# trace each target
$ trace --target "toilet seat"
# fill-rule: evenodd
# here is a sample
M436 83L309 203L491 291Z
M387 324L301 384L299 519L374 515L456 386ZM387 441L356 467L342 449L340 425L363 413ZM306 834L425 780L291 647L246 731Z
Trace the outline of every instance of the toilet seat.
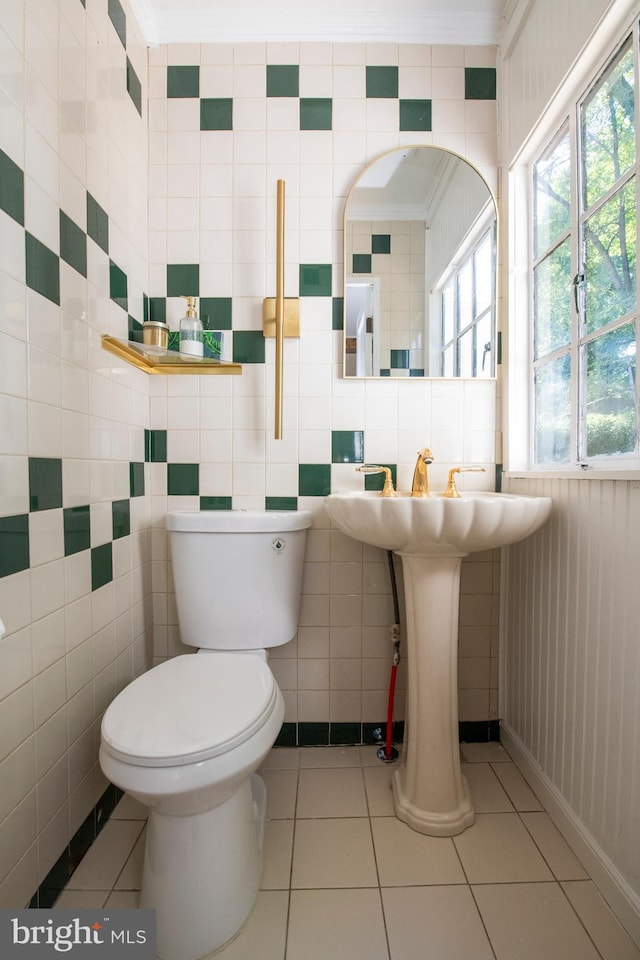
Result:
M138 677L119 694L105 712L102 723L102 743L113 757L137 766L164 767L196 763L228 752L247 740L261 728L278 703L278 689L271 671L261 658L247 654L211 653L207 656L181 655L165 662Z

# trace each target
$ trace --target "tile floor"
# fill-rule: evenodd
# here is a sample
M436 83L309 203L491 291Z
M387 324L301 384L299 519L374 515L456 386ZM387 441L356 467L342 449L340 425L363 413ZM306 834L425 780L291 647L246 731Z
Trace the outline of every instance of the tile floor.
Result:
M255 909L238 937L215 955L222 960L640 960L640 951L626 935L500 744L462 745L464 767L478 816L475 825L456 838L432 838L415 833L393 816L389 779L395 766L380 764L372 747L273 749L262 769L269 795L263 883ZM144 809L125 796L55 904L60 907L137 907L144 838Z

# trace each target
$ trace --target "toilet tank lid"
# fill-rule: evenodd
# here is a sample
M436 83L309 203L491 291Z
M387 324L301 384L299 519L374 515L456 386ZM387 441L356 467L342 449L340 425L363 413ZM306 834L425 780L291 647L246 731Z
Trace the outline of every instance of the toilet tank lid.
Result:
M311 514L306 511L263 511L241 510L206 510L204 511L177 511L169 512L166 517L166 529L172 531L201 532L232 532L245 533L268 532L282 532L306 529L311 526Z

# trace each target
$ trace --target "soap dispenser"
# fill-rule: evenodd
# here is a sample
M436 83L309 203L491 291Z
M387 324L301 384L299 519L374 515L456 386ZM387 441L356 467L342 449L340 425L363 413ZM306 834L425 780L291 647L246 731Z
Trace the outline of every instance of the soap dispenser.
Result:
M198 317L195 307L196 298L192 296L182 297L188 301L186 315L181 319L179 329L179 349L180 353L196 357L202 357L204 352L203 333L203 327L202 323Z

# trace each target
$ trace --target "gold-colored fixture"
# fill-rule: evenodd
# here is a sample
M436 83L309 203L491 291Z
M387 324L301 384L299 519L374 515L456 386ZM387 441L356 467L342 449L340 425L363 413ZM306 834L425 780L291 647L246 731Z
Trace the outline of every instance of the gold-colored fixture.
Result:
M101 339L103 349L149 374L164 375L172 374L199 375L238 375L242 373L242 367L239 363L223 361L212 358L195 356L185 359L185 355L173 350L166 350L156 346L130 341L124 341L108 335L103 335Z
M284 297L284 270L285 250L284 237L285 215L285 181L280 179L277 182L276 211L276 297L263 299L263 334L266 338L275 336L275 422L274 435L276 439L282 439L283 401L283 376L284 336L299 337L299 300Z
M428 469L428 465L432 463L434 458L429 448L424 448L418 452L418 456L413 476L411 496L427 498L431 496L429 486Z
M392 475L391 469L385 466L370 464L364 464L361 466L356 467L356 471L366 474L371 474L384 473L385 477L384 481L383 488L380 494L383 497L395 497L396 493L393 486Z
M454 467L449 470L448 475L448 479L446 488L442 496L446 498L461 498L461 495L457 489L455 479L455 474L466 472L486 472L485 467Z

